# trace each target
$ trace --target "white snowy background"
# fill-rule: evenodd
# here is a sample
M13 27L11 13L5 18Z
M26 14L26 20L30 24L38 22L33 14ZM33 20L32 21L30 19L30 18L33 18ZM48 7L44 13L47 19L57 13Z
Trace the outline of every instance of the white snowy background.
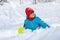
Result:
M20 4L19 0L8 0L8 1L6 4L4 1L4 5L1 6L0 4L0 40L60 40L60 0L57 0L53 2L42 3L32 4L32 2L31 4L32 0L30 1L26 0L28 1L22 1L22 4ZM39 17L51 26L51 28L42 29L42 28L38 30L37 28L34 32L31 32L31 30L26 30L25 29L24 34L18 34L17 29L18 31L18 28L22 27L24 23L24 21L26 17L25 13L25 9L26 7L30 7L34 9L37 16Z

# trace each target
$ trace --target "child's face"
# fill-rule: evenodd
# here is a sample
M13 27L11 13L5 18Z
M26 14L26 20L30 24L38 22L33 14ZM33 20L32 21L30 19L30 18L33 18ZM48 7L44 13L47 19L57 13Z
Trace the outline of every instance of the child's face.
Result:
M33 12L29 17L34 18L34 17L35 16Z

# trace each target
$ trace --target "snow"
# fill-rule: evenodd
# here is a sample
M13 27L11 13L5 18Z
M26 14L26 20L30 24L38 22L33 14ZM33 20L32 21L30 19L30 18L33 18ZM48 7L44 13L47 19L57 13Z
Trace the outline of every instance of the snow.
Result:
M19 3L10 1L9 3L4 3L4 5L2 6L0 6L0 40L60 40L59 36L60 38L60 21L59 23L60 19L59 20L60 16L60 14L59 16L60 12L60 4L58 3L53 2L49 3L39 3L35 5L29 4L30 5L26 4L22 4L20 5ZM19 27L22 27L26 16L25 13L25 9L26 7L30 7L34 9L37 16L38 16L43 20L48 23L51 27L52 28L41 29L43 28L40 29L36 29L33 33L32 31L27 29L27 30L24 31L24 34L18 34L17 30L18 30Z

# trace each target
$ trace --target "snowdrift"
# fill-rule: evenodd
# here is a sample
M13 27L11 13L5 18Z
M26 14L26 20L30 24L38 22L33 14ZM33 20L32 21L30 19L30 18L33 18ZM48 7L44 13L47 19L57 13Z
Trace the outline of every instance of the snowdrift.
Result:
M29 4L25 5L25 4L20 5L16 3L11 2L9 3L5 3L5 5L1 6L0 7L0 40L59 40L60 38L59 39L60 35L60 30L59 32L60 28L60 21L59 23L60 18L59 20L60 14L59 16L60 10L59 12L60 8L60 4L54 2L50 3L41 3L34 5L27 5ZM49 28L43 29L42 28L38 30L38 29L33 32L30 31L32 30L25 30L23 35L22 33L22 35L17 33L17 29L22 26L23 26L26 15L25 14L25 9L26 7L30 7L34 9L37 16L39 16L39 17L50 25L51 25L51 26L50 30Z

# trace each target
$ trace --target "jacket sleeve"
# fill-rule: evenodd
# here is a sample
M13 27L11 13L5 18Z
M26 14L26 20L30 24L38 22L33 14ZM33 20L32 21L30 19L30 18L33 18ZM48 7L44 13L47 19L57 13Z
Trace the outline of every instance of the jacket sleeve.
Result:
M23 26L24 28L25 26L25 22Z
M26 20L25 19L23 26L26 30L26 23L25 25L26 21L25 23Z
M38 19L37 20L40 25L44 28L48 27L49 28L51 27L46 23L43 21L38 17Z

